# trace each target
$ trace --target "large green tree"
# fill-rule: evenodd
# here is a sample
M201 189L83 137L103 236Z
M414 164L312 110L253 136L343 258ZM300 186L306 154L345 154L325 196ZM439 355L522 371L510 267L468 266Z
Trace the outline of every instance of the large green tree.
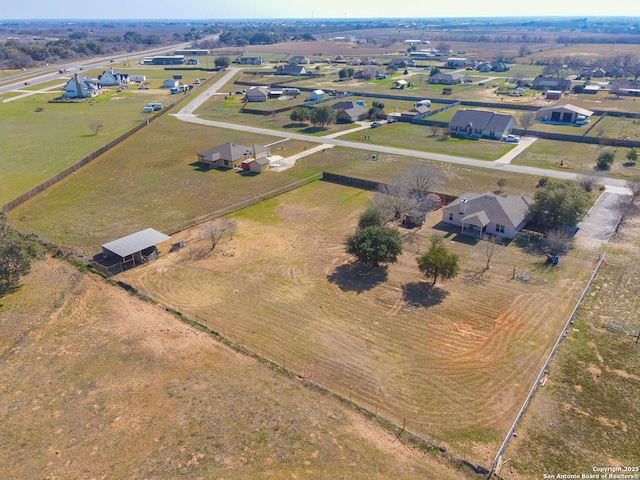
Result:
M357 260L368 265L377 266L381 264L394 263L397 261L397 257L402 253L402 242L400 234L397 230L382 226L369 226L359 231L347 239L347 253L354 256Z
M305 123L310 117L310 109L305 107L297 107L291 112L290 117L291 121L300 124Z
M565 228L575 226L583 218L587 211L589 206L589 194L575 183L570 181L563 182L547 181L544 185L537 188L534 199L534 204L530 206L530 212L533 221L541 225L552 227L560 227Z
M361 230L368 227L373 226L384 226L386 222L385 216L384 212L381 207L376 205L372 204L360 215L358 222L358 229Z
M434 242L428 251L420 257L417 257L418 268L426 277L433 277L433 284L434 286L438 278L445 280L455 278L459 272L459 256L449 251L442 242Z
M35 255L35 250L33 245L22 237L6 223L4 216L0 214L0 295L17 286L19 282L20 277L29 273L32 259Z
M221 69L225 69L230 66L230 61L229 57L224 56L220 56L215 58L215 66Z
M335 123L336 119L336 115L334 110L328 105L322 105L314 107L311 111L310 116L310 120L314 125L318 125L322 127L325 127L330 124Z

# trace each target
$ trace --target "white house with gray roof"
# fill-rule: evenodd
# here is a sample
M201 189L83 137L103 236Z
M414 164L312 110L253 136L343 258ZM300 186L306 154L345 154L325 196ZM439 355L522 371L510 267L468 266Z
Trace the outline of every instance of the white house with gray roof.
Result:
M465 193L442 209L443 214L442 222L459 227L462 234L481 238L485 235L489 234L511 239L524 227L528 219L529 207L534 201L530 198L518 195L500 196L490 193L478 194L470 193Z
M505 135L510 134L515 127L515 122L512 116L508 115L494 113L489 111L464 109L466 110L458 110L450 122L450 131L452 136L475 139L482 138L487 138L499 140Z

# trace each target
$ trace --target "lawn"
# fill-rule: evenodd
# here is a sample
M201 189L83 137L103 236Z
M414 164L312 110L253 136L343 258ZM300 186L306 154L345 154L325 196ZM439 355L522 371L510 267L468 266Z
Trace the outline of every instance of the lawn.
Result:
M53 176L132 128L144 120L141 110L149 101L168 103L168 94L164 91L153 94L139 94L135 90L118 93L107 93L87 102L75 103L47 103L58 94L38 94L4 104L0 112L0 130L3 140L3 154L0 159L0 203L5 203ZM103 125L96 135L91 123L99 123Z
M409 124L402 122L391 124L386 124L381 128L373 129L351 133L340 138L361 141L365 135L369 137L371 142L377 144L430 152L452 155L457 155L465 157L492 161L498 159L511 150L514 146L501 142L482 140L455 139L447 136L435 135L430 127ZM440 134L444 129L439 129Z
M603 151L612 151L616 154L614 163L608 172L604 172L608 176L625 178L640 174L640 165L625 166L628 161L625 156L629 150L625 148L604 147L596 145L574 142L562 142L551 140L539 139L516 157L510 164L523 165L574 172L593 171L598 157Z
M515 245L499 246L492 259L490 270L481 275L486 262L485 245L447 229L435 231L445 236L445 244L461 257L461 274L456 280L431 286L418 272L414 256L425 250L429 236L442 213L432 213L420 232L402 231L406 250L397 263L374 271L354 264L344 250L344 239L352 233L370 194L365 191L318 182L231 215L237 226L232 237L227 237L209 254L206 240L201 241L201 227L174 236L188 247L141 268L126 272L118 277L154 299L208 325L229 338L395 422L420 435L472 461L488 466L587 279L592 263L576 256L563 256L560 269L545 267L543 255L531 254ZM531 274L527 283L513 278L513 271Z

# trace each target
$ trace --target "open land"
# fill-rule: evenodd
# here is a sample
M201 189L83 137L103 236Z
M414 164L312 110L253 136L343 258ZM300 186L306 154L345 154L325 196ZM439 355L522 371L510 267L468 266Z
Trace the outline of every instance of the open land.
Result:
M125 272L117 277L148 295L273 360L390 419L427 438L460 452L466 448L479 463L487 464L509 426L544 359L585 284L592 262L577 256L567 256L561 270L549 270L541 256L523 251L513 244L500 249L487 273L480 275L486 261L481 246L452 232L443 231L451 248L462 257L462 275L454 281L430 287L417 270L414 257L426 244L430 228L411 236L411 243L396 265L370 272L362 271L344 251L344 239L352 232L369 194L357 189L317 182L231 215L237 225L234 234L207 256L208 243L201 226L177 236L187 247L146 266ZM513 269L531 273L529 283L513 279ZM438 222L441 212L433 212L429 227Z
M397 264L371 271L352 263L343 246L371 194L318 181L228 215L237 227L211 252L203 224L183 231L197 219L325 171L386 182L418 161L388 154L371 161L365 152L338 147L303 158L290 170L254 175L203 169L195 153L223 142L271 145L277 154L299 154L311 145L305 142L189 124L164 116L73 175L8 214L12 225L88 256L105 242L148 226L172 233L185 247L143 267L123 273L118 277L154 300L146 302L55 259L38 261L20 289L1 299L0 362L4 365L0 404L8 426L0 435L0 461L19 477L178 476L246 478L265 473L274 478L464 478L469 470L443 458L415 450L345 405L347 400L397 425L394 433L413 433L459 457L488 467L594 266L597 251L578 245L552 271L534 247L499 246L487 272L485 245L437 226L440 213L432 213L419 233L403 231L405 251ZM592 465L638 464L637 385L640 375L631 339L606 329L613 319L636 329L637 223L624 225L586 303L551 366L548 385L537 393L505 455L512 460L500 472L508 478L528 479L557 469L588 474ZM49 105L50 93L39 93L2 105L1 128L13 128L0 171L10 182L0 182L0 203L7 201L142 122L141 107L149 101L167 102L167 92L158 88L167 71L143 68L151 90L112 92L88 103ZM508 147L493 142L446 141L418 127L397 124L347 137L353 140L494 160ZM391 57L405 48L400 41L423 33L406 30L392 43L296 42L226 51L233 56L257 51L271 62L302 53L316 60L337 55ZM512 163L577 172L592 166L601 147L537 140ZM446 236L446 245L461 256L462 273L457 279L432 286L416 269L415 256L425 250L432 229ZM202 117L320 135L330 132L291 125L287 113L260 117L239 114L239 95L215 95L198 112ZM484 78L504 84L514 72L531 77L542 71L537 55L611 55L612 45L558 46L549 39L528 45L533 53L517 58L511 72ZM498 175L493 171L436 163L449 194L495 190ZM335 82L340 66L322 65L323 79L306 79L300 86L388 94L393 80ZM227 347L203 331L167 313L165 305L219 333L228 341L299 374L297 381ZM564 100L584 108L635 111L635 102L599 92L596 96L570 94ZM518 41L450 42L454 50L518 56ZM606 118L598 135L621 138L637 136L636 120ZM474 84L454 88L453 98L495 102L496 90ZM508 181L502 192L533 195L536 177L500 172ZM424 86L425 74L411 71L407 78L421 86L401 92L416 99L439 96L441 87ZM517 104L548 104L537 94L500 98L502 112ZM637 174L637 166L622 166L625 150L618 149L611 175L625 178ZM412 100L385 100L387 108L404 110ZM301 384L319 384L344 400L306 388ZM632 53L634 45L615 45L616 54ZM104 124L97 135L88 126L91 121ZM531 277L526 283L513 277L521 271ZM187 82L206 74L193 70ZM245 88L227 84L229 93Z

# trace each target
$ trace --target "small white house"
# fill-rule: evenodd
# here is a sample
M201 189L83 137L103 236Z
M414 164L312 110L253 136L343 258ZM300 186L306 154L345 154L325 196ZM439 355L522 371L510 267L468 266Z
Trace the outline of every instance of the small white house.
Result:
M173 79L168 79L163 82L163 88L178 88L180 84L179 80Z
M323 99L325 95L325 92L322 90L317 89L319 90L315 90L310 93L310 100L313 101Z
M145 82L146 80L146 76L144 75L129 75L129 77L130 81L138 83Z
M102 86L115 86L124 85L130 83L130 79L129 75L119 72L115 72L111 69L103 72L98 78L98 83Z

